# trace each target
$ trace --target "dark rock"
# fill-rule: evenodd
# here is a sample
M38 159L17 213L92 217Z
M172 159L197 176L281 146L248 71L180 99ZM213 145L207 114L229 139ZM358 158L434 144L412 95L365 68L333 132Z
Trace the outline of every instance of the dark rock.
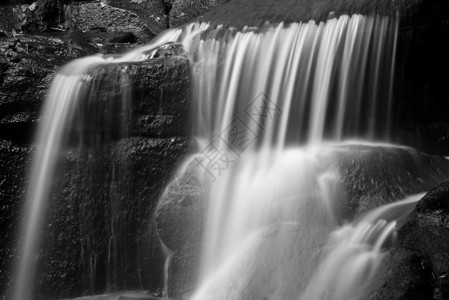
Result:
M8 6L0 6L0 30L2 30L8 32L12 32L12 30L19 30L21 26L21 19L23 18L23 14L22 9L18 7Z
M167 19L168 15L166 6L163 0L137 0L139 1L131 0L107 0L108 5L121 8L135 13L139 16L141 20L154 34L158 34L168 28Z
M156 212L156 221L159 234L163 242L173 253L170 262L168 274L168 297L180 297L186 294L190 294L197 283L200 259L201 245L204 211L204 197L207 193L207 187L202 185L202 175L197 173L194 168L188 167L185 173L176 175L171 181L160 200ZM192 159L191 163L195 163Z
M63 4L64 6L63 0L39 0L29 5L25 5L21 7L23 12L21 23L22 23L21 30L25 32L36 32L51 31L55 29L63 26L64 21ZM15 8L19 10L19 7Z
M372 292L374 296L370 299L449 299L449 190L449 182L445 182L432 190L418 202L415 209L409 216L398 232L400 244L398 249L391 252L387 258L379 280L375 285Z
M153 56L153 58L164 57L179 56L183 56L187 58L187 53L184 48L182 44L176 43L167 43L156 50Z
M10 285L12 264L17 254L17 240L15 235L16 231L20 229L19 221L22 214L22 209L21 204L25 197L26 193L26 185L29 165L32 152L31 147L25 147L0 138L0 204L0 266L0 300Z
M64 170L55 185L56 192L51 203L45 241L41 256L38 288L41 299L49 299L101 293L127 289L131 290L163 287L164 266L165 258L152 218L160 193L173 169L177 166L188 145L188 137L176 137L161 139L153 139L134 137L92 148L72 149L67 153Z
M0 40L0 136L21 143L29 141L33 133L33 128L40 117L40 108L45 98L46 91L57 68L71 59L81 56L81 52L77 49L69 47L69 44L58 38L51 37L20 35L16 39L12 38L4 39Z
M219 11L220 5L230 0L176 0L170 2L171 6L170 15L170 27L177 27L182 25L190 21L198 16L203 13L217 6Z
M124 117L122 104L125 89L129 91L129 100L131 104L129 113L131 117L130 123L126 124L130 136L162 137L185 136L188 131L187 122L190 100L190 79L189 62L186 58L173 57L149 60L144 62L107 64L98 66L90 72L92 78L88 83L91 94L86 103L81 108L86 119L84 125L85 143L97 143L97 134L104 135L108 130L107 137L114 139L119 138L122 131L122 124L116 121ZM91 141L87 140L91 137Z
M136 36L138 42L147 42L153 38L158 31L152 28L147 27L146 23L142 22L136 14L124 9L114 7L98 2L91 3L85 3L70 5L66 6L66 21L65 26L70 29L84 31L94 31L100 28L106 29L109 33L131 33Z
M449 12L449 2L442 0L421 0L412 5L411 13L402 17L399 29L397 56L396 80L394 113L395 127L399 132L393 135L398 142L405 143L419 148L426 152L444 155L449 155L449 146L447 142L449 118L449 103L443 99L448 99L449 93L446 82L440 74L446 73L449 68L449 59L447 55L449 47L444 41L449 38L449 23L447 19Z
M39 298L46 299L69 297L128 289L155 289L163 287L164 267L166 256L153 220L153 214L162 189L186 152L190 140L187 136L186 121L190 99L189 88L190 84L189 65L187 59L172 57L136 63L122 63L99 65L88 72L90 80L87 84L88 93L86 98L79 103L80 118L75 117L74 126L72 146L61 161L63 165L54 185L55 192L50 208L46 237L41 256L38 286ZM131 95L129 110L124 110L123 101L126 94ZM142 117L152 121L151 126L147 123L141 124ZM177 122L166 123L166 117ZM80 128L83 138L77 139Z
M445 0L419 0L415 1L401 0L396 1L372 0L349 0L345 1L337 0L317 0L313 1L305 0L232 0L230 1L222 1L223 5L212 9L202 14L197 20L209 22L213 24L223 24L236 27L265 25L267 23L278 23L307 22L311 20L320 22L343 15L351 15L355 14L372 15L377 14L394 16L398 12L404 15L412 14L420 9L421 4L426 3L432 5L436 2L445 3Z
M109 39L109 42L114 43L136 43L137 41L137 37L131 32L126 32L124 33L116 36Z
M75 298L71 300L126 300L156 300L161 298L152 297L145 292L119 292L117 293L113 293L105 295L100 295L89 297L88 297Z
M414 300L433 299L433 290L432 275L428 259L404 248L400 248L394 250L388 255L379 271L379 280L369 293L370 297L366 299L375 300L382 300L386 299L393 300Z
M439 156L425 154L413 149L404 147L387 147L354 145L341 147L337 154L337 163L336 167L339 171L343 190L343 195L339 203L340 216L344 219L351 219L379 206L393 202L406 197L408 195L426 192L436 185L449 178L449 160Z

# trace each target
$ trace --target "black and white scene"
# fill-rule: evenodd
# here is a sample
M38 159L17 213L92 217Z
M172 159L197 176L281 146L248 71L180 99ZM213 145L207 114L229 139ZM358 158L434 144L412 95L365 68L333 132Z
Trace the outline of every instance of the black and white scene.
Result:
M0 300L449 300L449 0L0 0Z

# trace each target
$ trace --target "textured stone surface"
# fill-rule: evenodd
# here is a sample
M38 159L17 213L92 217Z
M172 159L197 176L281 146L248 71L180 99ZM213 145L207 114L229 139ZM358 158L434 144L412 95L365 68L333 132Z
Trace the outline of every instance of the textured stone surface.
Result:
M17 243L15 233L19 228L19 222L22 210L21 204L25 197L26 193L25 187L31 156L31 148L22 146L0 138L0 226L0 286L0 299L3 299L2 295L8 289L11 277L11 273L12 263L17 253Z
M190 295L197 283L198 277L200 259L205 200L204 197L207 193L207 187L203 182L204 178L194 167L194 160L192 160L184 173L176 175L167 186L158 204L156 212L156 219L158 231L161 238L164 243L172 252L168 274L168 297L180 297L184 295Z
M399 248L391 252L386 259L380 278L373 288L371 299L435 299L440 300L449 299L449 181L439 185L424 196L417 204L415 209L409 216L398 232L400 243Z
M94 2L90 3L84 3L66 6L66 14L65 26L70 29L83 31L100 30L111 33L132 33L138 42L147 42L162 30L158 28L147 27L146 23L141 20L135 13L122 9L114 7L98 2Z
M66 42L58 38L52 37L46 37L22 35L16 39L12 38L0 38L0 136L6 138L20 142L29 141L33 132L32 128L40 118L39 114L40 108L45 98L46 91L57 68L69 60L82 55L82 49L72 47Z
M87 85L89 91L85 100L79 103L80 118L74 117L71 147L67 151L55 183L40 268L38 286L39 298L46 299L140 289L161 290L163 286L165 254L154 224L153 214L162 189L186 152L190 142L187 136L186 121L190 98L190 81L188 61L184 58L168 57L137 63L124 63L95 66L89 73L91 79ZM128 108L124 105L125 95L131 96ZM76 139L80 128L82 139ZM149 122L142 124L142 117Z
M226 2L230 0L174 0L171 4L170 17L169 19L170 27L177 27L189 22L190 21L200 15L215 7L221 8L219 6Z
M69 150L62 156L50 209L44 244L41 255L36 299L51 299L127 289L148 289L159 291L163 288L163 283L165 255L152 219L152 213L162 190L190 143L187 137L187 120L190 103L190 76L188 59L174 56L169 53L156 59L140 63L126 63L99 66L91 71L90 95L83 105L89 104L85 125L75 124L70 128L75 129L85 126L86 136L81 149L75 133ZM9 283L9 273L7 267L12 263L15 250L12 228L16 228L24 191L23 180L29 157L29 146L32 130L41 119L39 111L45 97L46 90L57 68L68 60L84 54L74 44L55 37L42 37L21 35L18 39L7 38L0 41L4 50L0 59L0 117L0 137L14 141L17 145L9 141L2 143L1 153L2 173L0 192L4 204L1 221L2 230L1 249L2 283L0 295L4 293ZM125 94L132 97L129 122L125 127L129 129L125 135L115 134L114 129L121 130L121 104Z
M55 185L56 191L50 208L45 245L40 263L39 290L42 299L80 296L127 289L157 290L163 287L163 267L165 259L152 219L152 214L162 189L187 148L188 139L184 137L153 139L138 137L131 137L119 141L81 150L75 149L68 151L64 169L64 175Z
M168 28L168 9L166 3L162 0L107 0L108 5L125 9L132 12L138 14L142 22L155 34L157 34L164 30Z
M177 57L155 59L140 63L130 63L108 64L99 66L90 72L93 79L88 83L91 91L88 99L83 113L85 118L84 129L87 138L96 134L104 134L106 130L113 139L121 133L121 123L116 121L121 117L123 109L124 91L129 91L130 111L130 123L126 125L131 136L160 137L185 136L188 131L187 121L190 99L190 76L188 59ZM100 112L107 114L102 117Z
M410 148L402 147L363 146L358 145L342 147L338 157L336 166L340 173L343 191L343 196L340 204L341 210L341 218L350 219L382 205L404 198L408 195L426 192L438 184L449 179L449 161L443 157L425 154Z

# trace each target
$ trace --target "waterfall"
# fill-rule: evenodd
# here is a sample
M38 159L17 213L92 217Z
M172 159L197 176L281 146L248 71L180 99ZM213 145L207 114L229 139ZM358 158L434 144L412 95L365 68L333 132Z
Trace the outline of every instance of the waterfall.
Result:
M337 295L334 299L361 299L367 285L359 284L362 274L368 286L389 242L393 244L396 219L405 215L418 197L373 211L364 218L349 224L342 224L338 209L342 186L342 176L336 166L342 152L349 153L342 142L347 139L387 142L392 121L392 89L398 28L398 19L389 17L353 15L330 19L320 23L267 24L260 28L245 27L240 29L218 26L213 28L205 23L192 23L183 28L168 31L150 44L117 57L95 56L75 61L61 70L52 83L37 140L40 150L34 159L21 257L18 266L13 300L32 299L35 273L35 257L38 252L58 154L63 148L77 105L88 92L86 74L97 65L150 60L158 47L169 42L181 42L190 54L192 78L192 134L197 142L197 151L186 158L174 179L190 174L201 184L205 192L203 203L205 214L200 282L192 299L328 299L330 293ZM349 278L333 280L339 268L347 269ZM172 257L173 251L164 245L167 257ZM129 107L125 96L121 107ZM165 270L168 278L169 262Z
M34 282L36 270L36 259L41 245L42 233L44 229L47 212L48 202L52 192L51 188L55 178L55 171L60 158L60 154L64 149L68 138L69 128L73 123L82 123L85 115L78 116L79 120L74 120L76 113L79 109L80 101L87 98L89 93L89 70L101 64L111 64L130 61L134 62L143 61L151 58L155 49L168 42L172 42L184 38L188 41L190 36L204 29L204 27L189 26L183 31L179 29L166 32L150 44L118 57L110 57L99 55L92 56L75 60L62 68L55 77L49 90L43 111L43 120L38 130L36 141L38 148L33 158L32 172L28 189L28 197L23 218L24 224L21 242L21 251L15 269L15 282L12 299L18 300L33 299L34 291ZM126 85L126 74L119 78L123 86L121 109L129 109L129 91L125 89ZM97 126L110 126L118 120L111 120L102 124L93 124ZM83 131L78 138L81 146L86 138ZM126 136L126 124L119 129L122 136ZM111 133L110 128L99 128ZM93 114L99 114L96 110ZM95 89L94 85L90 89Z
M182 172L192 172L209 184L205 202L206 211L200 285L192 299L296 299L307 289L307 283L313 279L315 268L322 259L322 252L332 231L339 227L337 212L340 184L340 173L328 166L338 159L336 152L325 145L330 141L338 142L348 138L368 140L387 140L390 123L392 78L398 22L393 18L355 15L331 19L324 23L280 24L263 28L223 29L209 30L198 43L192 68L196 101L194 109L194 136L198 139L199 151L187 160ZM389 223L384 238L395 228Z

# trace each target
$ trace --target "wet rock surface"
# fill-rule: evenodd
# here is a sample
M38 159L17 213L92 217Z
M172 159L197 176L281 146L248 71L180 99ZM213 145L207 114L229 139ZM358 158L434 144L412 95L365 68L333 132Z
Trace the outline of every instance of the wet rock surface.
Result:
M134 121L129 125L131 137L125 140L118 138L96 150L71 150L61 160L60 179L54 185L56 190L49 217L45 246L40 255L41 276L36 284L39 288L36 298L49 299L133 288L162 290L165 256L152 220L152 213L162 188L188 146L186 122L190 98L190 76L188 61L184 58L173 57L175 50L152 61L130 65L103 66L91 72L96 85L102 86L93 97L97 99L97 107L108 107L102 101L117 100L121 103L124 89L129 89L134 100L131 110ZM19 216L24 203L25 179L29 173L30 147L34 130L41 118L40 109L44 101L48 87L57 70L68 61L106 48L98 48L85 37L90 33L72 31L58 35L28 35L22 34L12 37L10 33L0 39L0 100L1 176L0 180L2 205L1 220L2 236L1 241L1 280L0 293L4 298L9 289L11 280L10 268L16 254L17 242L15 234L20 220ZM104 143L109 138L95 139L98 129L103 127L93 121L94 130L90 134L92 144ZM115 82L123 72L129 75L126 82ZM110 119L112 126L105 130L110 132L121 123Z
M3 299L2 294L8 289L11 278L11 273L12 263L17 254L17 244L15 232L20 228L19 222L22 211L21 204L25 198L26 192L27 175L32 153L31 147L16 144L10 141L0 138L0 210L0 271L0 299Z
M60 179L54 187L57 191L51 204L42 257L40 262L41 270L38 286L41 299L48 299L97 294L122 290L133 290L138 289L155 290L163 287L163 283L165 255L161 246L152 215L161 191L173 170L186 150L188 139L184 137L157 139L149 139L141 137L129 137L116 142L81 150L75 149L68 151Z
M204 222L205 196L207 193L207 185L203 184L203 175L198 172L194 166L195 162L194 157L186 168L185 172L175 175L165 189L163 194L159 201L156 211L156 223L160 237L166 247L170 248L171 254L167 280L168 286L168 297L176 297L189 296L198 282L201 247L201 242Z
M398 231L399 241L399 247L388 255L385 261L383 270L378 281L373 289L371 299L449 299L449 248L448 244L449 238L449 181L439 185L433 189L417 203L416 207Z
M166 255L154 223L153 214L162 189L186 152L190 142L185 126L190 99L189 87L190 81L188 60L171 56L138 63L126 63L98 65L89 72L87 87L90 91L84 101L79 102L79 115L71 128L73 137L71 148L61 160L58 179L55 185L55 193L51 204L42 257L39 263L41 271L38 284L39 298L48 299L138 289L161 290L164 285L164 266ZM81 131L82 139L77 135Z
M335 167L339 170L343 193L339 210L343 219L350 219L363 214L374 208L402 199L409 195L426 192L449 178L449 160L439 156L425 154L411 148L403 147L394 147L353 145L340 147L341 153L337 151L338 161Z
M100 136L107 131L107 137L114 139L128 129L130 136L159 137L186 136L188 132L187 123L190 99L190 72L188 59L174 56L155 59L139 63L126 63L106 64L98 66L90 72L91 80L87 83L91 91L85 102L80 106L85 119L83 129L87 138L84 142L88 142L89 137L96 139L95 134ZM116 121L122 118L129 118L129 123L123 124ZM124 105L130 105L128 116L124 116ZM104 111L104 115L98 114ZM75 128L80 124L74 124Z
M319 163L318 168L337 170L340 175L341 198L335 199L338 221L342 223L349 222L377 207L402 199L411 194L423 193L449 178L449 161L441 157L424 154L410 148L374 145L353 145L334 146L323 151L322 157L318 157ZM203 235L205 203L210 183L201 181L203 173L195 167L195 157L192 157L182 173L172 179L160 201L156 213L156 220L160 236L165 245L174 252L169 269L169 296L180 297L191 295L198 279L199 257L202 247L201 241L198 237ZM414 291L397 291L398 295L415 293L417 298L409 299L422 299L433 285L426 276L430 273L427 269L422 272L421 259L427 264L430 260L421 253L405 250L394 250L391 255L391 268L400 268L389 275L396 279L386 280L383 292L379 290L378 294L387 293L399 282L410 287ZM247 293L253 295L269 287L253 286L270 280L250 279L247 286L233 281L223 282L215 278L208 288L210 294L219 293L223 286L229 285L225 290L232 290L236 293ZM303 229L314 220L320 215L321 209L311 204L297 210L306 214L296 221ZM303 241L310 241L307 237L327 236L318 230L308 235L301 230L291 236L304 234ZM255 268L263 268L263 272L255 272L256 276L264 276L264 267L268 267L273 259L267 259L267 264L254 263ZM234 276L223 275L223 279L236 277L240 283L243 279L236 270ZM321 229L331 230L335 224L322 224ZM262 242L265 247L277 248L268 240ZM323 239L315 245L324 245ZM438 249L439 253L446 253L444 249ZM303 249L298 244L294 249ZM396 273L400 274L402 279L398 279ZM279 299L289 299L292 295L285 297ZM332 220L330 216L323 220ZM285 257L292 257L289 253ZM422 282L421 277L427 280ZM272 298L277 299L279 295Z

